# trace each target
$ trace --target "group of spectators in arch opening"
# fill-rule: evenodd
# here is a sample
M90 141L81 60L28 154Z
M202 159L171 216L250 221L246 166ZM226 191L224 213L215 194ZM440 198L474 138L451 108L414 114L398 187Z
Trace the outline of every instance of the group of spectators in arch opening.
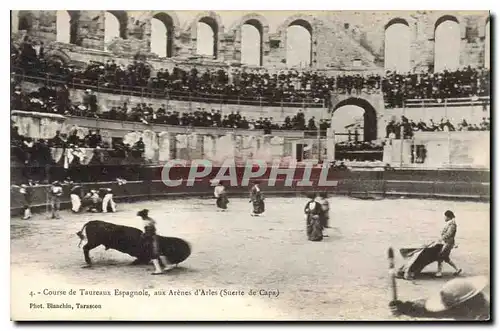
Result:
M67 83L76 87L93 86L112 93L132 93L137 90L142 95L160 98L187 100L197 97L210 103L233 103L274 106L299 106L306 101L309 107L331 107L331 93L358 94L364 91L370 93L382 90L387 108L403 107L405 99L422 99L471 98L490 95L490 70L467 67L453 71L409 73L402 74L388 71L384 76L373 74L346 74L328 77L324 72L310 71L284 70L272 73L265 69L244 69L240 68L226 69L204 69L194 66L188 69L175 66L172 70L160 69L155 73L138 55L129 65L117 64L115 60L109 60L104 63L93 61L81 68L46 59L43 43L35 46L27 37L19 47L11 43L11 63L13 68L26 75L47 77Z

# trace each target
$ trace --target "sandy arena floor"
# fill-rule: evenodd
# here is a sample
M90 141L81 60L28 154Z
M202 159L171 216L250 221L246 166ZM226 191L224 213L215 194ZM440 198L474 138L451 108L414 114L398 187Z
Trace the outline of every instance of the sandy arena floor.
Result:
M12 319L64 319L225 320L380 320L393 319L387 308L389 298L387 248L395 247L397 266L403 261L397 250L402 247L420 246L437 238L444 223L443 212L448 208L455 212L458 224L457 243L460 247L452 252L452 259L465 270L463 275L489 275L489 204L483 203L401 199L376 201L356 200L345 197L331 197L331 224L334 228L328 230L329 237L322 242L307 242L302 210L306 200L299 198L268 198L265 217L251 217L248 199L232 199L227 213L216 212L214 199L181 199L120 204L116 214L88 214L74 215L63 211L61 220L51 220L45 215L37 215L27 222L15 217L11 222ZM97 219L142 228L140 219L134 215L142 208L148 208L152 217L157 220L159 234L184 238L192 244L192 255L175 270L165 275L152 276L153 266L130 266L132 257L113 250L105 251L102 246L90 251L95 267L85 270L82 249L77 247L79 240L75 234L87 220ZM426 277L412 282L397 280L399 298L403 300L424 297L440 288L451 277L452 269L446 265L443 280ZM151 297L81 296L78 289L115 290L148 290ZM74 309L30 309L30 304L49 303L70 303ZM77 289L77 295L43 296L43 289L62 290ZM154 290L190 291L191 295L154 295ZM212 296L194 295L196 289L214 289L218 295ZM102 309L76 309L76 302L83 304L101 304ZM243 295L219 296L222 289L245 291ZM265 293L277 290L280 295L268 297ZM424 271L435 272L435 262ZM250 296L249 290L256 290L258 295Z

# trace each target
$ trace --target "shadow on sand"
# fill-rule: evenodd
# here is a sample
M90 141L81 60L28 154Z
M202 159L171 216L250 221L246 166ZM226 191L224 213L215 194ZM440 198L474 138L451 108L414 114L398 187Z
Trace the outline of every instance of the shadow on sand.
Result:
M462 274L455 276L452 272L446 273L448 272L443 272L441 277L437 277L435 276L435 272L427 271L425 272L421 272L416 278L407 280L406 281L414 282L421 281L436 280L440 280L447 281L458 277L462 277ZM397 277L398 279L405 280L405 279L401 277Z

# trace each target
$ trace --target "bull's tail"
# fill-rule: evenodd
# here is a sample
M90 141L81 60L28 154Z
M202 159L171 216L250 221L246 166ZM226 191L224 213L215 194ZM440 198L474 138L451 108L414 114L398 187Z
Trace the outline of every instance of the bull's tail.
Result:
M88 224L88 222L84 224L81 230L76 233L76 234L80 239L80 243L79 241L78 247L81 247L81 243L86 239L84 234L83 233L84 230Z

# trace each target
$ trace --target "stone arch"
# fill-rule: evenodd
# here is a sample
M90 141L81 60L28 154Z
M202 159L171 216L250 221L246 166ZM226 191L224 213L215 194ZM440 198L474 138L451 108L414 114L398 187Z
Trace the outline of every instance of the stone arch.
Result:
M334 106L331 112L331 117L335 111L341 107L351 105L361 107L364 111L364 115L363 136L365 141L371 141L377 139L377 114L375 109L366 99L352 97L341 101Z
M259 14L255 13L251 13L244 16L235 23L233 25L230 30L235 34L235 40L239 47L239 51L241 52L242 33L242 29L245 24L251 25L256 28L259 33L260 37L260 45L259 64L260 66L264 65L264 55L269 53L269 25L267 19L263 16Z
M435 32L437 27L442 23L448 20L458 23L460 29L460 33L461 39L467 38L466 37L466 24L464 24L464 20L463 19L460 15L454 14L453 15L449 14L442 15L436 14L434 20L433 19L432 32L433 34L431 39L435 40Z
M163 10L161 11L156 11L152 12L152 17L154 17L157 15L167 15L171 20L175 30L175 35L177 35L180 33L181 27L180 21L176 12L172 11L167 11Z
M407 19L400 17L396 17L391 19L385 24L384 29L383 49L384 65L385 70L395 70L399 72L405 72L410 71L411 63L411 54L410 50L411 46L411 28ZM395 25L403 25L406 30L406 36L409 40L401 40L402 35L398 26L398 32L394 31ZM396 42L388 36L389 32L391 36L392 36L397 38ZM401 42L404 42L405 49L402 48Z
M446 68L452 70L456 69L460 66L461 48L462 50L461 41L466 35L462 36L462 25L455 15L442 15L435 21L434 26L434 71L438 72ZM446 33L440 37L447 39L444 41L438 39L438 29L447 22L452 22L456 24L459 30L457 31L458 35L456 35L457 39L450 37L449 32L444 31L454 31L452 30L442 30L447 28L445 27L440 29L441 33ZM464 24L463 28L465 28Z
M490 19L490 15L489 15L486 17L478 21L478 35L480 38L484 38L486 34L486 27L489 22L491 25Z
M193 52L196 52L196 49L198 37L198 22L204 23L211 27L214 33L213 48L213 53L215 58L219 58L220 40L222 39L224 28L221 19L219 15L212 11L204 11L206 12L199 13L192 22L190 27L190 31L192 43Z
M61 27L59 20L61 19L65 19L65 15L60 15L60 12L66 12L68 18L69 16L68 27L69 31L67 31L69 38L69 44L76 44L78 40L78 32L80 15L80 11L66 10L68 11L57 11L57 32L56 30L57 35L57 39L60 40L60 33L66 34L66 32L60 31L59 32L60 28L64 27L64 23ZM66 38L61 38L64 39Z
M307 25L305 26L304 26L312 35L314 31L314 24L315 20L313 16L301 14L297 14L289 17L280 25L277 31L282 37L285 33L286 35L286 30L289 26L293 25L297 25L298 24L293 24L291 23L296 23L301 22L299 23Z
M218 30L220 34L224 32L224 27L221 19L219 15L216 13L212 11L205 11L200 13L192 20L192 21L188 29L191 34L191 38L196 38L197 30L197 23L203 19L209 18L213 20L216 24Z
M153 13L152 19L157 19L162 22L165 26L167 31L166 40L166 57L170 58L174 56L175 52L175 37L179 30L179 21L177 16L175 13L171 12L158 11L158 12ZM150 42L153 43L152 39Z
M263 30L265 30L269 31L269 24L266 18L260 14L256 13L252 13L245 15L233 24L229 30L230 31L234 31L241 28L242 25L249 21L256 21L259 23Z
M126 11L120 10L108 10L107 12L111 13L113 15L117 18L120 25L119 28L120 38L125 39L127 39L128 35L128 15Z
M313 16L301 14L297 14L289 17L281 24L277 30L281 40L281 46L284 51L285 58L286 60L287 40L287 29L292 26L300 26L304 28L309 32L311 39L310 53L309 58L311 67L316 63L316 51L317 45L315 31L315 20Z
M403 24L409 27L411 27L410 26L407 20L403 18L399 17L396 17L387 22L384 27L384 30L387 30L391 25L396 24Z

